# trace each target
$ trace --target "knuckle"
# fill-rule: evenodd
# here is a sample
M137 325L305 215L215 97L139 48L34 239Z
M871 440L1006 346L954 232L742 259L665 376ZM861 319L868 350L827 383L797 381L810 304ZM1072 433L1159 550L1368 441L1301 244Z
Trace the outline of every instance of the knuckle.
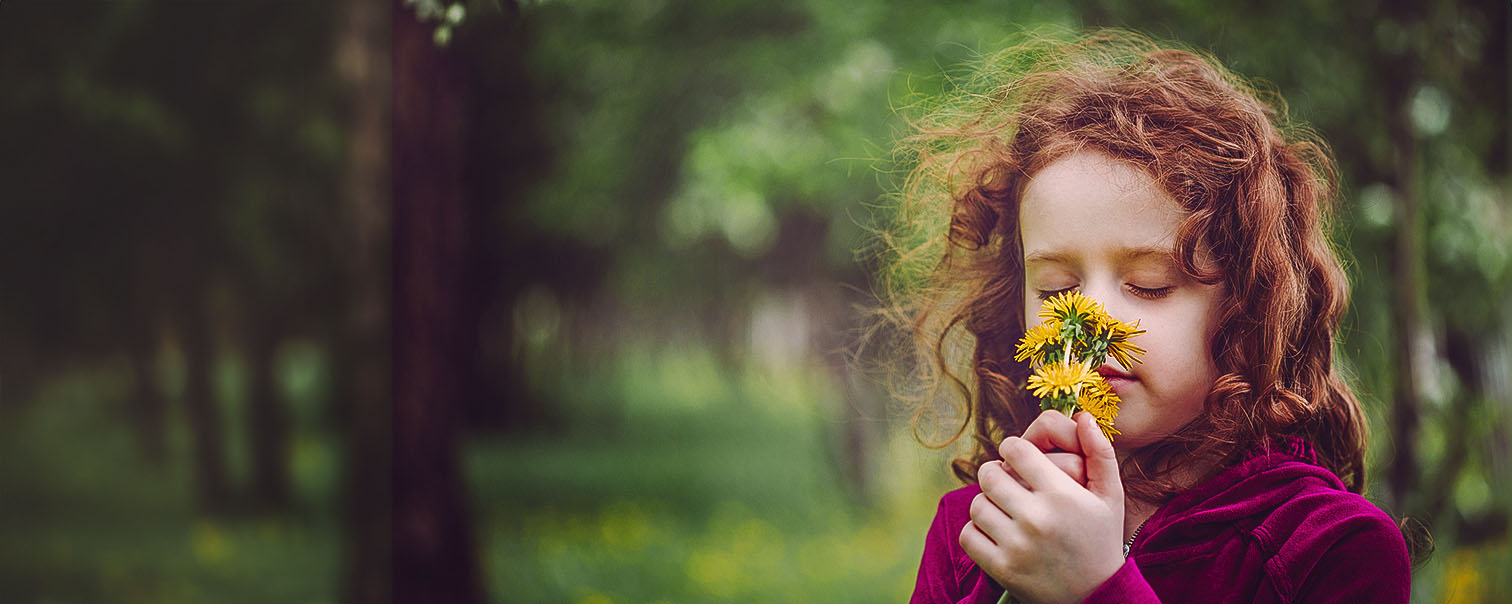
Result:
M971 552L976 552L978 548L973 533L977 530L973 522L968 521L958 536L958 542L962 547L964 551Z
M1034 507L1023 510L1015 519L1023 528L1025 533L1031 537L1040 536L1046 534L1048 527L1046 523L1047 519L1043 511L1037 507Z
M984 490L986 490L992 479L992 472L993 464L998 462L990 461L979 466L977 475L978 485Z
M978 494L973 498L969 509L971 518L974 520L982 516L986 511L985 505L988 505L987 497L983 494Z

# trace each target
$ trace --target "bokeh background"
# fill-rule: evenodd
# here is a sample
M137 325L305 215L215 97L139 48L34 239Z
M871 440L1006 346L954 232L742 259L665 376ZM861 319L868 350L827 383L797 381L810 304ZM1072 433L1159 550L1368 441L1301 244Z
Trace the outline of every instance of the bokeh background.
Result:
M890 151L916 103L955 85L965 63L1028 27L1123 26L1209 50L1237 72L1270 82L1336 149L1345 186L1336 237L1349 258L1355 297L1338 349L1373 422L1369 497L1393 514L1422 522L1438 549L1414 577L1415 602L1498 602L1512 599L1512 395L1508 15L1506 2L1232 2L1088 0L1005 2L558 0L57 3L0 1L0 599L9 602L880 602L906 599L951 453L919 446L879 367L887 346L859 348L878 265L865 251L906 164Z

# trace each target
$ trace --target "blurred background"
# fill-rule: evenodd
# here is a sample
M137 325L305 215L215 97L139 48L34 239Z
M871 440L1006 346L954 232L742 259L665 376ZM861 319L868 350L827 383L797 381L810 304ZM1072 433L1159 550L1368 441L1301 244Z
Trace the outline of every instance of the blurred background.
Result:
M1338 349L1373 422L1368 498L1429 528L1438 551L1414 577L1415 602L1492 602L1512 600L1512 397L1508 5L1504 2L1304 2L1280 11L1267 2L1124 1L992 2L565 0L51 3L0 2L0 599L9 602L878 602L906 600L938 496L952 487L944 452L920 446L874 365L886 350L856 348L876 283L867 230L887 218L886 195L907 167L890 153L913 104L950 87L965 63L1024 27L1124 26L1207 49L1239 73L1269 81L1335 148L1345 185L1336 238L1350 261L1354 300Z

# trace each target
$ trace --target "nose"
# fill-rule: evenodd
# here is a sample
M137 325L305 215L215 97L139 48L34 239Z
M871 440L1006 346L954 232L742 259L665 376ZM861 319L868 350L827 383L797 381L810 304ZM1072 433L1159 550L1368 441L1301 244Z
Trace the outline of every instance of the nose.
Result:
M1102 304L1105 311L1113 317L1126 323L1131 323L1139 318L1135 314L1136 310L1130 298L1133 295L1125 291L1121 280L1114 277L1101 277L1085 280L1082 286L1082 293ZM1129 368L1123 367L1109 354L1103 362L1127 371Z
M1130 320L1128 315L1131 310L1119 280L1115 278L1100 277L1093 279L1088 279L1082 284L1081 289L1083 294L1092 298L1102 305L1107 312L1116 318L1126 321Z

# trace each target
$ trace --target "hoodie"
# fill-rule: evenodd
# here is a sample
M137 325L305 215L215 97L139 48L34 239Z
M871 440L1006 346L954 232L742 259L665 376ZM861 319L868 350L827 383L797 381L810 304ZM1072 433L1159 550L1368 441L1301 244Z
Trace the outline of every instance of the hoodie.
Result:
M1171 499L1151 516L1136 538L1124 565L1084 600L1088 603L1254 602L1259 603L1320 602L1408 602L1411 569L1403 536L1391 518L1360 495L1349 492L1335 475L1319 465L1311 446L1295 438L1273 449L1252 451L1245 459ZM944 494L928 534L911 604L997 603L1004 590L976 566L957 541L969 517L969 505L981 488L973 484Z

